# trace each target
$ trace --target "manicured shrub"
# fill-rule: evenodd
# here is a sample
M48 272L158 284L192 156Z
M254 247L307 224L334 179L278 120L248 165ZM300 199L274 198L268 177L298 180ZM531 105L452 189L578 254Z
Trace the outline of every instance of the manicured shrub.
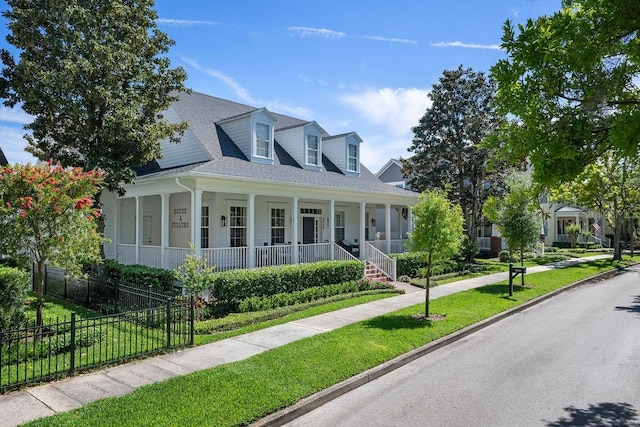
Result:
M563 248L571 248L571 242L558 241L554 241L552 244L552 247Z
M234 270L215 273L212 281L208 287L211 295L215 300L217 304L226 307L230 310L236 309L240 301L255 296L267 296L282 293L288 293L319 286L323 286L361 279L364 271L362 264L358 261L325 261L317 263L275 266L252 269Z
M426 268L427 264L426 255L422 252L404 252L406 253L394 254L390 254L391 257L396 259L396 270L398 276L418 277L420 269Z
M159 268L155 268L141 265L123 265L114 260L105 260L100 267L98 278L107 279L117 284L128 285L136 285L142 287L147 287L151 285L153 290L160 291L171 291L173 288L174 276L172 271Z
M503 250L499 252L498 257L500 262L515 262L514 259L509 251L505 250Z
M29 283L29 275L24 271L17 268L0 266L0 330L15 328L20 327L25 320L25 305Z

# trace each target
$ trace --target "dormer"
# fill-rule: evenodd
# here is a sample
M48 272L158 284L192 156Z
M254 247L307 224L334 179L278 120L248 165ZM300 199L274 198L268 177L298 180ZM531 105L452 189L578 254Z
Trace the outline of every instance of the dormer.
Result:
M234 142L250 161L258 163L274 164L274 125L277 118L265 108L261 108L247 113L225 119L217 123Z
M318 171L322 170L322 135L327 133L315 122L313 121L307 123L276 130L275 137L277 141L287 152L296 161L305 169L309 170Z
M354 132L333 136L323 138L323 152L327 157L332 162L346 175L360 177L360 144L364 141Z

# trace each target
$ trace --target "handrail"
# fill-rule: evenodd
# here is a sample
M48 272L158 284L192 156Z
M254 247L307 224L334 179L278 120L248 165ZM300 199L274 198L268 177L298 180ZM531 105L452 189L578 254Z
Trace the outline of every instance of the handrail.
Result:
M389 257L369 243L363 242L364 256L365 261L369 262L377 267L381 271L389 277L392 281L396 281L397 276L396 259Z

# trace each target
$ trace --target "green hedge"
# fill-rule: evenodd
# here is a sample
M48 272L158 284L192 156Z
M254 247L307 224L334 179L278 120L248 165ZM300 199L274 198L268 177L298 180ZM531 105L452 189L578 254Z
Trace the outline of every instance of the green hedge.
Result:
M25 313L25 304L27 297L27 293L29 286L29 274L19 268L0 266L0 330L16 328L22 325L26 318Z
M215 273L213 281L209 285L210 296L217 300L217 304L233 309L238 307L240 301L256 296L267 296L282 293L288 293L314 287L336 284L361 279L364 272L363 265L358 261L323 261L315 263L266 267L253 269L233 270Z
M576 245L577 248L590 249L595 249L602 248L602 245L600 243L592 242L578 242ZM551 246L564 249L570 249L571 247L571 242L566 242L554 241Z
M396 259L396 266L397 276L420 277L424 277L426 274L426 266L427 268L426 256L424 252L405 252L407 253L395 254L391 254L390 256ZM451 259L452 260L443 260L436 263L432 266L432 276L450 273L463 270L468 267L466 263Z
M394 289L392 285L376 281L370 282L366 280L355 280L349 282L309 288L299 291L282 293L261 297L256 296L248 298L240 302L238 308L238 312L248 312L266 310L292 305L304 303L341 294L345 294L370 290L383 289Z
M169 291L173 289L174 276L172 271L159 268L155 268L141 265L123 265L114 260L107 259L102 265L100 273L98 277L102 278L106 278L118 284L129 285L147 286L151 285L154 290L161 291Z

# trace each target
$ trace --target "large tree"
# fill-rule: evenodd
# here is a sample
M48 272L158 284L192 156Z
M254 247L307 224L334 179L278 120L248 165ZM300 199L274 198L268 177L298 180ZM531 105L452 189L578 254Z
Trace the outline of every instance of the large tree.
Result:
M502 181L503 168L497 162L492 168L488 167L488 161L491 154L489 150L480 146L481 142L495 131L500 121L492 105L495 92L495 84L481 72L475 72L471 69L463 69L461 65L458 69L445 71L429 93L432 104L427 110L417 126L413 128L414 136L412 144L408 150L415 154L411 157L403 161L403 171L411 187L419 191L434 189L442 189L446 191L449 199L460 205L466 222L467 240L474 243L476 226L481 217L483 204L490 193L499 191L503 188ZM476 254L471 254L469 261Z
M515 28L509 20L504 24L502 42L507 58L499 61L491 68L491 75L498 83L497 104L500 112L509 116L510 120L502 129L501 136L493 140L512 161L531 162L535 179L549 185L570 180L612 147L630 156L636 155L640 146L640 93L638 85L640 74L640 3L636 0L563 0L561 10L552 15L539 17Z
M514 174L507 179L508 193L501 198L491 196L484 207L484 213L496 226L501 235L506 240L510 251L516 251L519 255L521 265L523 265L524 257L524 252L538 241L542 222L538 213L539 209L538 192L528 176L520 174Z
M186 73L181 67L170 69L170 60L165 56L173 41L156 27L157 14L152 8L154 0L7 0L8 9L2 13L8 22L9 34L6 39L15 49L1 49L0 54L4 66L0 80L0 93L5 105L13 107L19 104L25 112L33 116L33 121L24 127L32 133L26 135L29 151L41 160L56 159L64 166L81 167L87 170L98 168L105 172L104 183L109 190L121 192L120 182L131 183L135 176L133 169L161 156L159 140L168 138L176 142L185 125L165 122L159 113L167 108L174 97L171 91L183 91Z
M464 237L463 230L463 220L461 208L457 205L452 204L447 198L443 191L431 190L421 194L419 202L413 207L414 225L413 231L409 233L409 246L414 250L424 252L427 259L425 310L425 317L429 319L430 279L432 267L436 262L459 254L462 241Z
M627 233L626 229L640 210L640 161L637 157L629 158L618 152L612 151L585 168L575 179L552 190L551 195L552 199L565 202L571 201L600 213L604 216L614 230L614 236L613 243L615 260L621 260L621 250L620 245L623 234ZM631 237L635 237L631 231Z
M63 268L70 274L76 276L80 275L82 265L100 261L99 250L103 238L96 232L96 219L101 213L93 207L93 195L97 192L102 180L100 172L91 171L85 172L81 168L65 169L60 164L54 165L50 163L37 166L27 165L6 166L0 170L0 246L10 255L28 254L35 266L34 273L38 279L36 288L37 300L36 312L38 325L42 325L42 307L46 264L52 264Z

